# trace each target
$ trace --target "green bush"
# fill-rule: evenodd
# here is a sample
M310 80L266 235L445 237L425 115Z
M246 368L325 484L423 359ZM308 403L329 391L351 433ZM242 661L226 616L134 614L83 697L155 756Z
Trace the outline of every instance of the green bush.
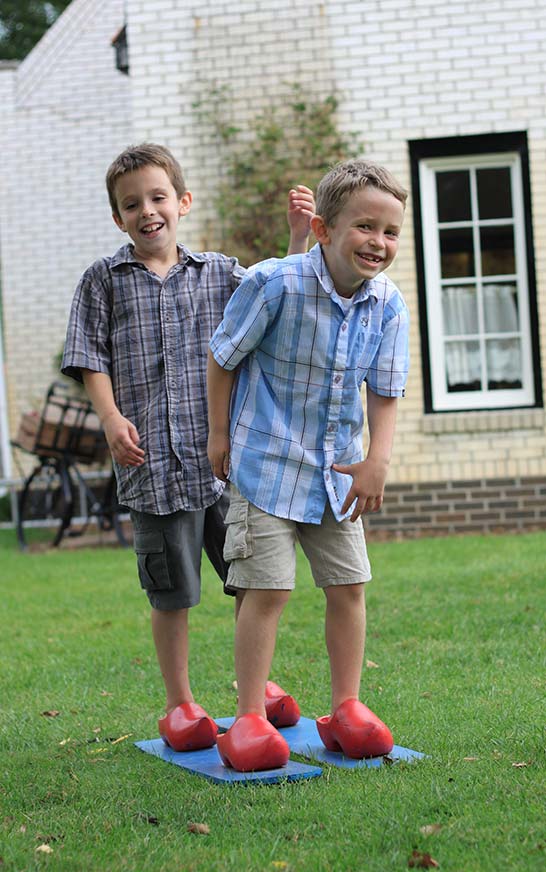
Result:
M222 158L225 178L220 182L216 204L221 226L221 248L247 265L270 256L285 256L288 244L289 234L286 217L288 191L300 182L315 190L319 180L334 163L358 155L361 151L355 133L341 134L336 125L337 98L333 95L320 98L305 96L300 85L294 84L291 90L291 98L283 105L270 105L264 108L247 131L232 125L225 120L225 107L232 103L227 87L213 89L206 100L196 105L211 127L213 136Z

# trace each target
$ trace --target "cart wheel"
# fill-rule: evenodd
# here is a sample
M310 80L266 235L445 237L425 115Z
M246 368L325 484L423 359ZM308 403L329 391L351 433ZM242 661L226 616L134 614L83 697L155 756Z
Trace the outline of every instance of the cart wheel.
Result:
M21 493L19 503L19 514L17 532L19 543L22 549L35 545L55 547L59 544L70 521L73 510L73 487L67 468L62 462L45 459L29 476Z

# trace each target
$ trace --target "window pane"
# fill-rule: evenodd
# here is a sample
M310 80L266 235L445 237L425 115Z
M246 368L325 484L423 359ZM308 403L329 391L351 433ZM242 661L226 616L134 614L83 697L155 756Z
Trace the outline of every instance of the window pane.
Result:
M511 180L509 167L477 170L478 206L480 219L506 218L512 216Z
M482 270L484 276L491 275L512 274L516 272L515 259L514 235L512 226L499 226L497 227L482 227L480 231Z
M486 352L488 375L488 389L493 390L518 389L522 387L522 377L521 344L519 339L507 339L503 340L489 340L486 344Z
M461 171L437 172L436 177L437 199L438 218L439 222L449 222L467 220L471 220L470 177L469 171Z
M473 285L462 286L446 287L442 288L442 305L444 329L444 335L466 335L478 333L477 287Z
M519 315L518 310L517 287L515 283L507 283L505 284L486 284L483 288L484 314L485 330L488 333L519 332Z
M455 278L470 277L475 274L472 232L471 228L457 228L459 229L440 230L441 274L443 278Z
M466 341L458 342L447 342L445 348L447 392L476 391L482 389L481 376L481 364L479 343L475 341Z

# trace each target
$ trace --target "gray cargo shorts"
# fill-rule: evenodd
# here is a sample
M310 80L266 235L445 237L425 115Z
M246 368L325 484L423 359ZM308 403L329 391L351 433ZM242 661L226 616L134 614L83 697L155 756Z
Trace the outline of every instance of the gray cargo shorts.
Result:
M130 509L134 535L134 544L141 587L145 590L152 607L159 610L173 610L193 607L199 603L201 588L201 559L203 548L217 573L225 585L228 567L223 557L225 534L224 518L229 504L229 496L225 491L220 500L205 509L194 511L180 511L166 515L154 515Z

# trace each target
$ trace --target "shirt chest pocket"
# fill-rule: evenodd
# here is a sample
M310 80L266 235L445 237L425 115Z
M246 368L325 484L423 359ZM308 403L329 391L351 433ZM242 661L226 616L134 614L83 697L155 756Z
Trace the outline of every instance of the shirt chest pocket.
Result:
M356 367L356 376L359 387L364 380L375 358L381 342L383 335L382 333L376 333L361 329L357 338Z

